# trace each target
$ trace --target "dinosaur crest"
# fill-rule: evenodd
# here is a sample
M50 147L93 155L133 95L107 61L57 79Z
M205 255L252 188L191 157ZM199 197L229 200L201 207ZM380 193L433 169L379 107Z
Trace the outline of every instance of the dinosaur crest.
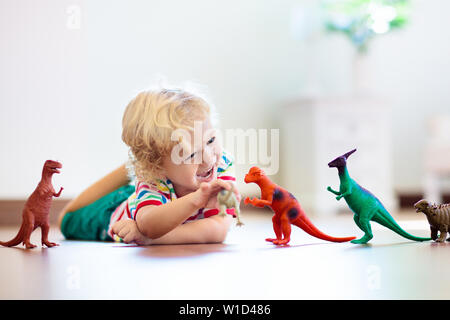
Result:
M331 167L343 167L346 165L346 161L350 155L354 153L358 149L354 149L336 158L332 161L328 163L328 166Z

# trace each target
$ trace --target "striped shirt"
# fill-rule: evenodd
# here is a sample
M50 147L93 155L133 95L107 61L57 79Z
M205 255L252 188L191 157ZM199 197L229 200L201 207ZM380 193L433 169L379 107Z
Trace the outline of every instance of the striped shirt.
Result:
M118 237L112 233L112 225L119 220L128 219L136 219L137 214L141 208L150 205L163 205L177 198L172 182L168 179L164 180L159 180L155 183L147 183L136 180L135 185L135 192L129 196L129 198L120 204L111 215L108 232L109 236L117 241ZM233 162L231 158L227 153L223 152L217 170L217 178L220 179L235 182L234 169ZM212 216L218 214L219 210L216 208L201 208L186 220L184 223ZM234 216L234 209L227 209L227 213Z

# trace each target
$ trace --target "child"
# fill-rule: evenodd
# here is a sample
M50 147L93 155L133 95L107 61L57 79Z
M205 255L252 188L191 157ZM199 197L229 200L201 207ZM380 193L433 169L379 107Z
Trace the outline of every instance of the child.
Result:
M125 111L122 122L123 128L122 139L130 148L130 166L123 165L92 185L67 205L60 214L59 221L62 233L68 239L99 240L117 240L117 236L127 243L135 243L139 245L194 243L219 243L224 241L230 225L234 209L229 209L227 218L218 216L216 196L221 189L230 189L235 179L232 173L233 163L226 153L222 150L211 122L211 114L210 107L204 99L183 90L171 90L161 89L141 92L130 102ZM135 186L130 185L131 176L136 176ZM241 195L235 190L239 202Z

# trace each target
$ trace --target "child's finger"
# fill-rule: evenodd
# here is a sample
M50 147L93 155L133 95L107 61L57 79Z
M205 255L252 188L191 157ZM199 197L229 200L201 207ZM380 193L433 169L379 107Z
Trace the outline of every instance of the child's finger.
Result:
M209 191L211 187L211 185L209 183L203 182L200 184L200 188L203 193L205 193Z
M130 229L129 226L125 225L118 233L119 237L123 239L127 236L130 232L129 233Z
M125 243L134 243L135 241L134 236L131 232L127 234L123 240Z
M211 197L207 203L205 207L208 208L218 208L217 198L215 197Z
M210 183L210 189L208 190L210 195L212 196L216 194L221 190L223 189L228 190L230 190L231 186L226 182L222 180L218 179Z
M125 223L125 220L120 220L118 221L117 221L113 224L112 229L112 230L114 234L118 234L118 233L123 227Z
M225 190L229 190L233 187L232 186L229 182L227 182L221 179L217 179L216 181L217 185L218 185L222 188L227 189Z

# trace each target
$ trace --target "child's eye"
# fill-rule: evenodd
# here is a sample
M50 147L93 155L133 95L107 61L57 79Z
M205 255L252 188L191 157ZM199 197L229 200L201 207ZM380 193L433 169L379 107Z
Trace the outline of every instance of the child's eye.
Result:
M185 160L188 160L194 158L194 157L196 154L197 153L193 153Z
M216 137L213 137L209 140L208 140L207 144L210 144L214 142Z

